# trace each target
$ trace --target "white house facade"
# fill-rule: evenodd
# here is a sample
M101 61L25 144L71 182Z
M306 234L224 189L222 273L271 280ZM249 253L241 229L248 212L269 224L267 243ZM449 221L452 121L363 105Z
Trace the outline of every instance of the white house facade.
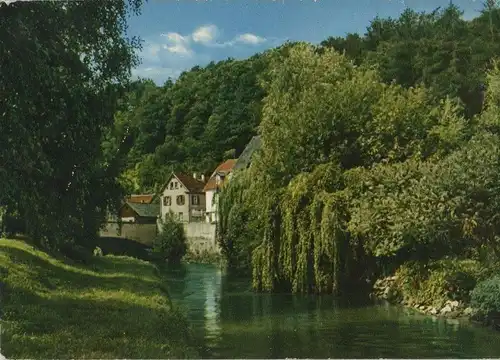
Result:
M221 188L224 184L230 177L234 166L236 162L236 159L229 159L224 162L218 166L209 179L207 183L204 188L205 195L206 199L206 221L210 223L217 223L217 210L218 194Z

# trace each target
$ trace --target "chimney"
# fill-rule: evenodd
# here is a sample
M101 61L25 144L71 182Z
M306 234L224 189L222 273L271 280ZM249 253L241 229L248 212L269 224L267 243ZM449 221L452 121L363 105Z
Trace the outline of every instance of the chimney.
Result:
M203 173L201 176L201 181L204 182L205 182L205 176Z
M193 178L196 179L197 179L197 173L195 173L197 172L193 173Z

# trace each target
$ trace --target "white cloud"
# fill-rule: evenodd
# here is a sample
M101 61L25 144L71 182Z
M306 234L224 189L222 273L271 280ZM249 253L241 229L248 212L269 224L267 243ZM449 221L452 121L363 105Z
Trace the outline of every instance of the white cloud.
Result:
M221 42L216 41L219 36L220 32L216 25L211 24L198 27L190 35L183 35L175 32L171 32L161 35L166 39L166 43L161 45L162 48L172 53L184 56L191 56L194 54L190 44L195 43L210 47L230 47L238 44L251 45L258 45L268 41L267 39L250 33L246 33L238 35L231 41ZM154 56L159 50L155 47L150 47L149 51Z
M138 55L142 58L142 64L132 72L133 77L151 78L160 84L169 78L177 79L182 72L191 68L196 65L204 65L213 60L223 59L236 53L241 55L254 52L253 46L259 46L263 44L270 46L280 43L279 39L265 38L249 33L240 34L227 41L223 41L222 32L214 25L209 24L198 27L191 33L185 34L174 32L169 32L147 39L142 50Z
M217 37L219 33L218 28L214 25L205 25L198 28L192 33L191 37L193 40L195 42L203 44L211 44Z
M250 33L246 33L238 36L233 40L236 42L254 45L260 44L266 41L266 39Z
M193 52L192 51L189 45L190 41L190 38L174 32L170 32L166 34L161 35L167 39L167 43L162 45L163 49L176 54L187 56L191 56Z

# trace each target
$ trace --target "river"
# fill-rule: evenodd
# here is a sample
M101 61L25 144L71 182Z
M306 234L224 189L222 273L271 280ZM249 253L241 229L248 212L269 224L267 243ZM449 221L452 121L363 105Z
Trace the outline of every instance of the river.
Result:
M166 272L168 287L173 301L185 310L198 340L202 358L407 358L500 358L500 333L468 323L425 316L408 309L384 304L361 304L351 300L340 300L330 296L301 296L286 294L257 294L252 292L248 281L228 279L217 267L209 265L189 264L179 270L170 270Z

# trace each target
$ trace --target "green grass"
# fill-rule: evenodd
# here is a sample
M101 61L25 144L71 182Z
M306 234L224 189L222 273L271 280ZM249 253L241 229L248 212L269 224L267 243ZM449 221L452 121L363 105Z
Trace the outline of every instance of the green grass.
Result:
M90 265L73 265L61 258L57 259L19 240L0 239L0 291L2 328L1 341L1 353L8 358L190 358L199 356L192 345L192 336L187 322L182 313L172 307L159 278L156 268L148 262L128 257L118 256L95 257Z

